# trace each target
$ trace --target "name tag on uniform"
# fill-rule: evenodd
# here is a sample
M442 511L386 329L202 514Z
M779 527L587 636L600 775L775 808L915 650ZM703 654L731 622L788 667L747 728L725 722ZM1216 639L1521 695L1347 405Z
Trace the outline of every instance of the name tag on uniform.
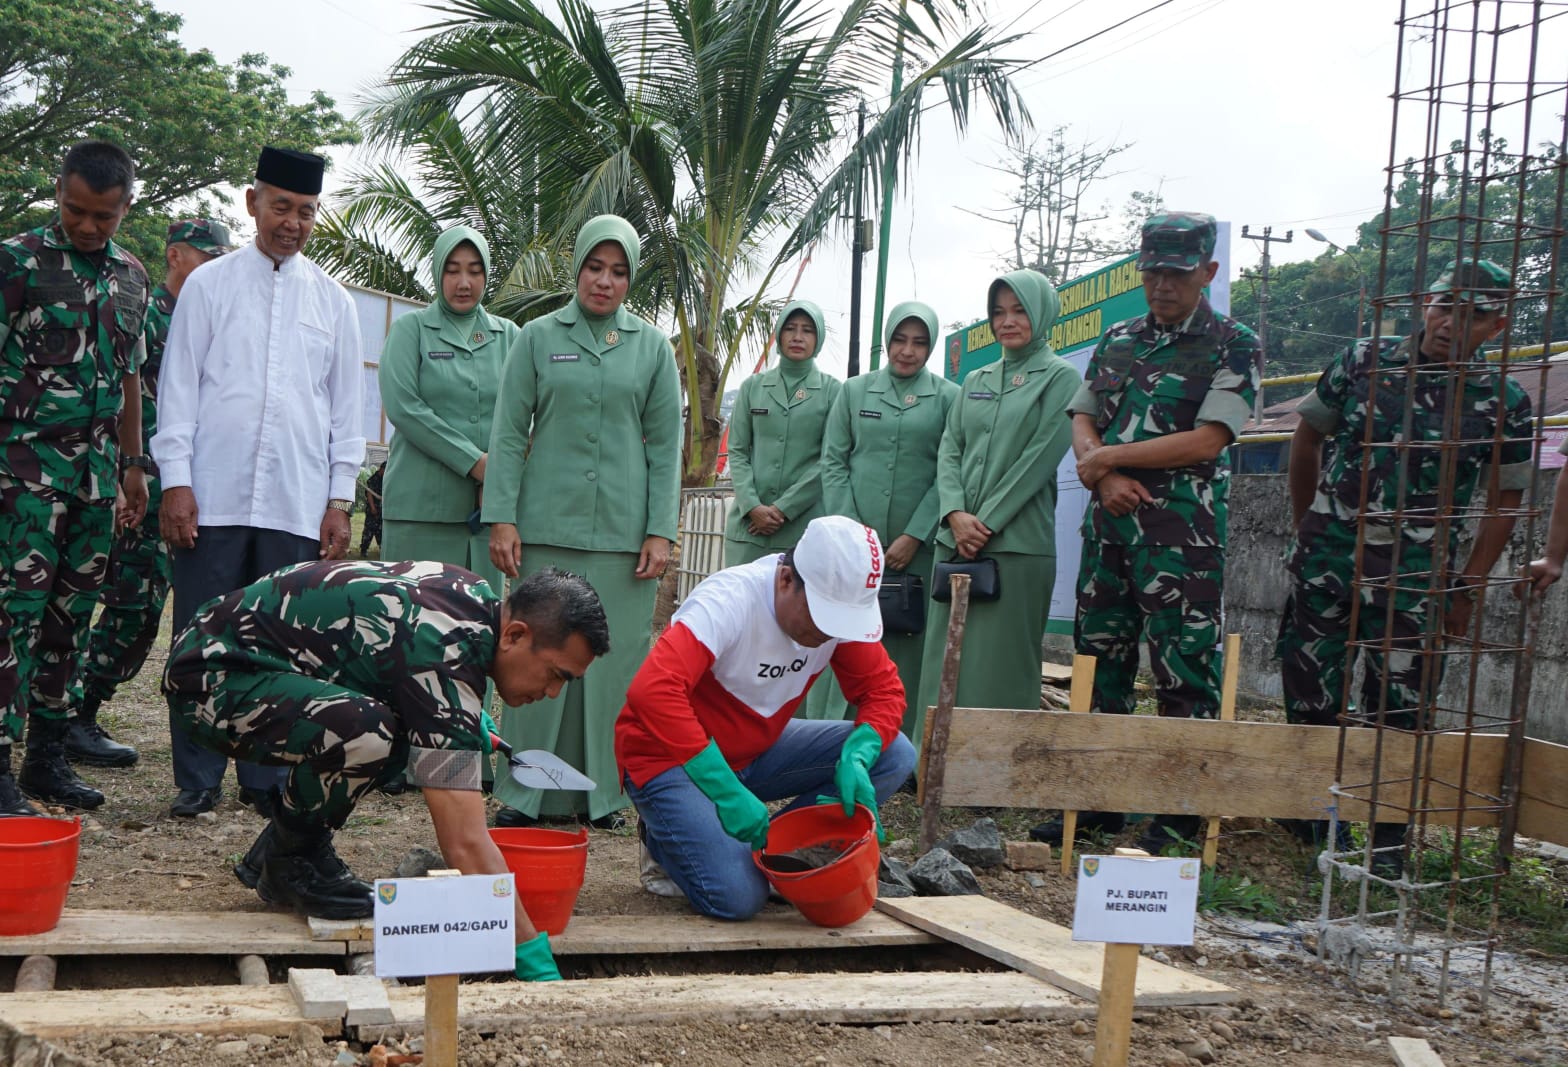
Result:
M882 417L882 413L880 411L865 409L861 409L858 414L862 417L878 419Z
M454 351L432 351L428 353L428 358L438 360L448 360L456 358Z
M753 415L765 415L769 413L770 409L766 407L753 407L749 409L749 413Z
M554 363L579 362L581 357L579 353L559 353L550 355L550 361Z
M995 400L996 394L990 391L972 391L967 394L970 399L981 400Z

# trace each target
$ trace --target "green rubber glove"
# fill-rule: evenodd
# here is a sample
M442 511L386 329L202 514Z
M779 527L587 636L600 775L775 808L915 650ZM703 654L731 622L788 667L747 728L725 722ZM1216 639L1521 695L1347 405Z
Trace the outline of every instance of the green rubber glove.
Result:
M489 755L494 751L494 746L491 735L499 735L499 728L487 711L481 711L481 718L483 749L484 754Z
M558 981L562 978L555 961L546 933L541 932L535 938L517 945L515 952L515 976L522 981Z
M727 763L714 740L710 740L709 745L685 763L684 767L694 784L715 805L722 827L731 837L748 844L755 850L765 846L769 824L769 815L766 806L741 783Z
M870 770L880 756L883 746L881 738L870 724L862 723L851 730L842 747L839 760L835 768L835 781L845 815L852 815L857 804L866 806L876 816L878 840L885 840L881 827L875 790L870 777Z

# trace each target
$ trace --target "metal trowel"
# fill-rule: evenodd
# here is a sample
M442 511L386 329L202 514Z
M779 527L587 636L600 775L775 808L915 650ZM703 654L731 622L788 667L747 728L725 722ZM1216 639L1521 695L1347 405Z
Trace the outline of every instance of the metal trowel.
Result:
M490 734L494 749L508 760L513 779L525 787L546 790L592 791L597 787L595 782L555 755L544 750L527 750L515 753L511 746L495 734Z

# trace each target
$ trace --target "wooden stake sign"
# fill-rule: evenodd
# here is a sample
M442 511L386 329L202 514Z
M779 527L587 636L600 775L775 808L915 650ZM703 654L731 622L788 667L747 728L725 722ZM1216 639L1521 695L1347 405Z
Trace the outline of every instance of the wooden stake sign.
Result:
M1114 857L1081 856L1072 936L1075 941L1105 941L1104 958L1099 997L1093 1067L1127 1067L1139 955L1142 944L1192 944L1195 919L1199 863L1190 859L1151 859L1140 849L1117 849Z

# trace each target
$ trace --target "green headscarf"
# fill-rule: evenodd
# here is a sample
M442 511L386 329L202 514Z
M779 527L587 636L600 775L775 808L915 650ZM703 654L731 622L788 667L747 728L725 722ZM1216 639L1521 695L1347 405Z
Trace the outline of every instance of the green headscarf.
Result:
M812 322L816 331L816 346L806 360L798 361L790 360L780 351L781 364L790 363L798 366L809 365L820 351L825 340L824 312L814 303L806 300L793 300L784 307L777 318L773 335L776 347L778 346L784 326L791 315L798 311L805 312Z
M936 311L924 302L908 301L895 305L885 320L883 338L884 350L890 349L894 332L906 320L912 318L919 320L926 326L930 348L934 350L938 343L938 319ZM898 377L892 374L891 361L887 365L891 376Z
M573 268L574 283L591 251L604 241L613 241L620 245L626 257L628 266L628 285L635 281L640 259L640 240L634 228L623 217L607 214L598 216L585 223L579 231L574 245Z
M1030 342L1018 350L1003 349L1005 359L1023 359L1033 355L1048 347L1050 332L1058 317L1060 309L1060 299L1055 288L1044 275L1032 270L1016 270L1008 273L994 280L988 290L987 301L987 315L995 301L997 288L1004 285L1013 291L1028 316L1032 330Z
M441 309L450 319L460 324L469 323L477 313L479 305L469 312L459 314L447 302L442 281L447 260L458 246L465 242L472 244L477 251L488 279L491 264L488 243L479 231L464 225L456 225L442 232L435 240L432 256L436 298Z

